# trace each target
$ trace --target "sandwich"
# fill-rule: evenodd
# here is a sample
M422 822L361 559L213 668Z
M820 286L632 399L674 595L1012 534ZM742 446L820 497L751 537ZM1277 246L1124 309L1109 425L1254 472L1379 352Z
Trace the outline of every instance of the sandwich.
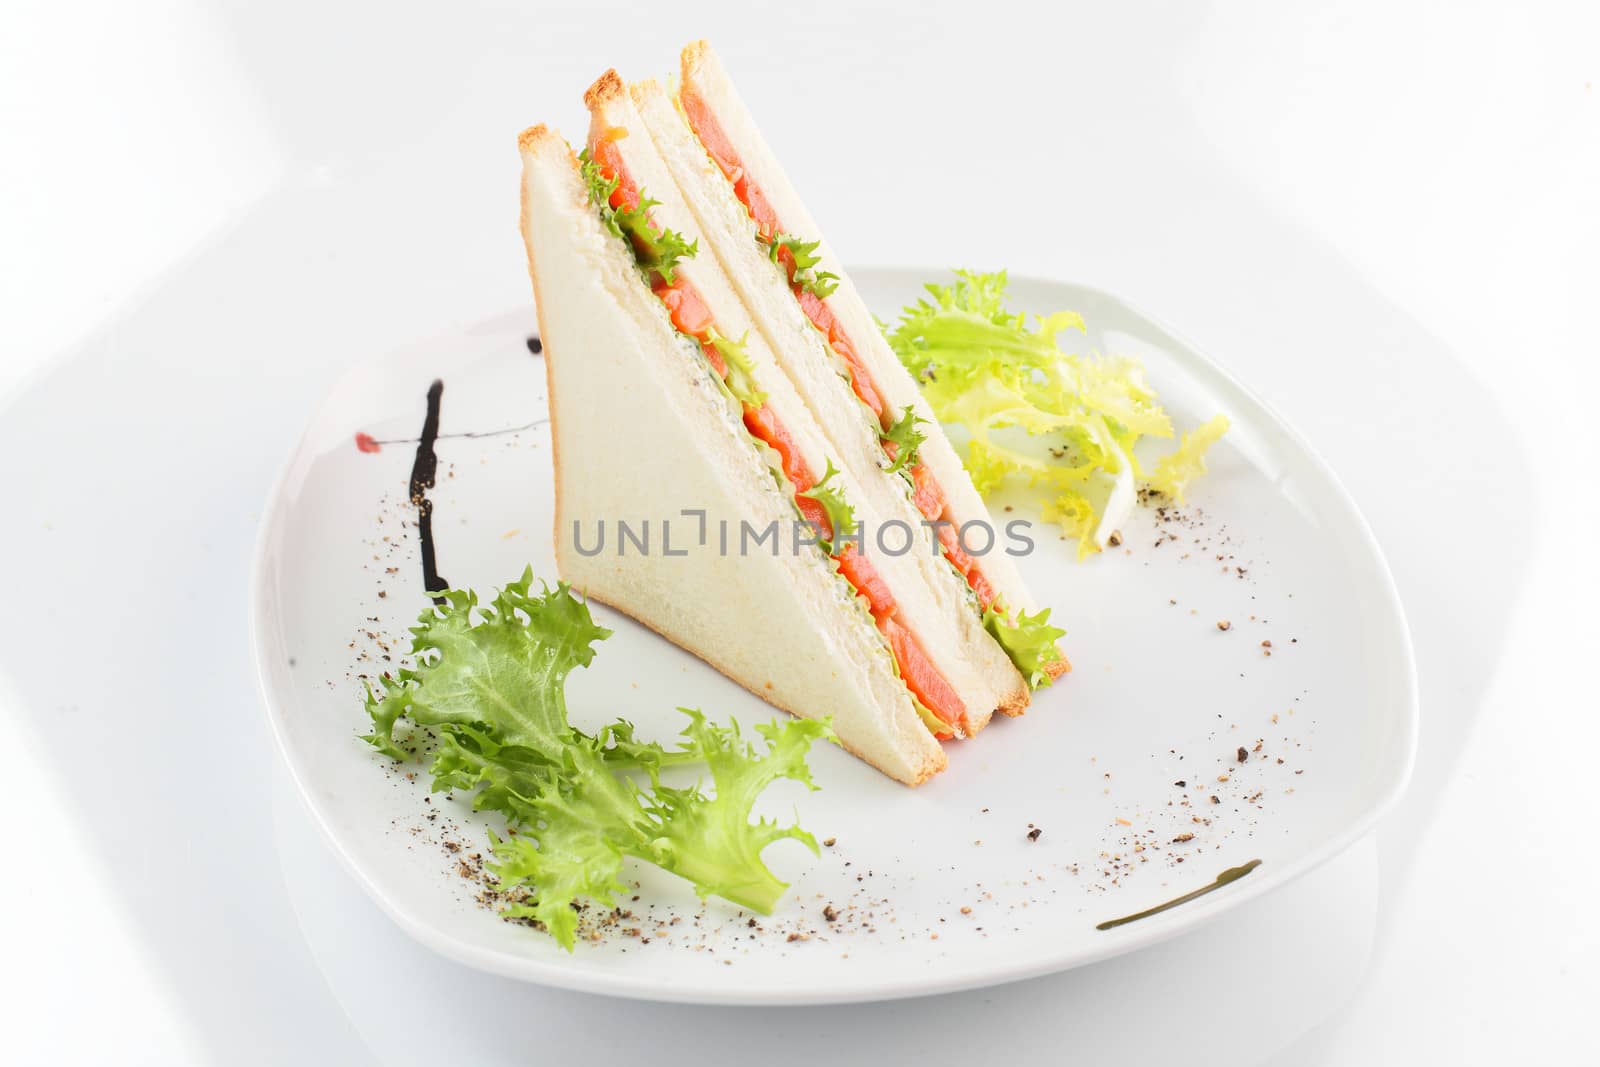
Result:
M990 516L959 458L911 376L895 356L874 318L779 164L709 43L698 41L682 50L676 125L664 105L645 108L646 122L659 144L680 141L679 129L687 125L701 149L700 158L672 153L685 189L697 191L707 216L719 222L705 227L712 250L725 264L765 333L789 340L780 348L788 370L842 451L865 462L871 459L870 441L877 436L886 452L893 450L889 431L908 409L929 430L909 471L916 503L925 520L936 525L941 548L995 624L1010 624L1037 609L1010 556L992 550L978 559L960 534L969 524L986 525ZM1070 669L1066 657L1058 654L1044 668L1052 679ZM691 169L706 173L705 159L722 183L692 180ZM1009 715L1022 712L1026 702L1000 708ZM762 269L757 260L762 254L780 269Z
M759 216L744 200L691 122L691 111L653 82L629 86L609 71L585 95L592 123L581 155L543 125L522 133L522 224L547 366L556 476L556 557L563 577L587 596L627 613L778 707L804 717L829 717L841 745L901 783L918 784L948 764L942 741L973 736L998 712L1018 715L1029 703L1030 679L1019 670L1006 641L1007 605L1032 606L1007 559L972 557L946 524L988 516L909 377L888 357L899 378L863 361L860 378L795 290L816 296L811 250L761 238ZM833 268L832 288L829 300L849 283ZM1052 676L1065 658L1048 656Z

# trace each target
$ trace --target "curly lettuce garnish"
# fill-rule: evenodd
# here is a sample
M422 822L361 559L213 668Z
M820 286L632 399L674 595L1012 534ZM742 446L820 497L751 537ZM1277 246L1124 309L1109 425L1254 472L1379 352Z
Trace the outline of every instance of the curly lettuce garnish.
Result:
M1103 523L1101 510L1096 508L1086 495L1074 489L1062 489L1045 502L1041 509L1041 517L1045 522L1054 523L1063 531L1064 536L1077 544L1080 559L1101 547L1098 533Z
M1148 479L1148 486L1181 504L1189 483L1206 472L1203 453L1226 432L1230 424L1226 416L1219 414L1195 430L1183 434L1179 447L1173 452L1159 458L1155 470Z
M980 492L990 492L1013 480L1045 491L1044 517L1078 542L1080 557L1105 546L1117 521L1133 506L1139 485L1179 498L1191 479L1204 470L1203 453L1228 426L1221 416L1192 434L1147 477L1141 469L1133 448L1144 437L1171 438L1174 428L1135 360L1063 353L1056 339L1061 332L1086 329L1080 315L1065 311L1039 317L1030 329L1025 315L1006 310L1006 274L957 271L953 285L927 285L929 296L903 309L900 323L889 332L890 346L915 377L940 420L962 425L969 435L966 464Z
M731 394L744 406L750 408L760 408L765 402L767 394L756 386L753 363L746 350L747 334L737 341L722 336L713 330L707 340L722 358L726 366L723 382Z
M841 533L855 530L856 522L853 508L847 500L841 487L829 484L838 473L829 458L823 477L811 489L799 492L797 496L810 498L822 506L832 530L830 535L821 539L818 543L828 555L834 554L834 545Z
M881 433L881 439L892 447L893 461L886 469L889 474L914 468L918 461L918 452L927 435L916 427L927 422L915 414L912 406L908 405L903 409L902 416Z
M790 281L820 299L825 299L836 290L838 282L838 275L815 269L820 259L815 250L820 246L820 241L807 242L793 235L778 233L766 242L771 260L785 266L789 273ZM787 264L781 255L783 251L789 252Z
M1066 630L1049 625L1050 608L1044 608L1031 616L1019 610L1013 615L1007 612L1003 604L996 600L983 613L983 624L1004 650L1033 690L1050 685L1055 678L1050 666L1065 661L1056 641L1065 636Z
M613 235L627 239L638 266L653 283L655 275L668 285L674 284L677 261L697 255L697 241L689 242L677 231L658 226L650 217L648 209L661 203L649 197L640 189L636 204L616 206L611 203L621 179L606 176L605 169L584 149L579 155L581 173L592 205L597 209L603 224Z
M577 902L587 898L612 907L624 890L620 872L625 856L643 860L687 878L702 896L714 894L761 913L771 912L785 888L760 858L766 846L788 837L817 852L815 839L801 828L750 818L755 799L771 782L788 777L814 788L804 758L813 741L833 736L826 722L798 719L756 726L765 746L744 740L736 723L717 727L696 710L680 709L689 719L676 749L635 739L632 724L620 721L588 735L569 724L563 688L570 672L593 661L595 643L610 635L565 584L533 592L531 568L484 605L472 591L446 591L443 605L425 611L412 631L414 667L400 670L366 695L374 730L363 739L397 760L412 758L405 746L431 740L432 790L471 793L474 808L503 814L509 832L494 839L492 868L511 903L505 914L536 919L569 951L576 944ZM682 764L708 772L714 792L663 785L660 771Z

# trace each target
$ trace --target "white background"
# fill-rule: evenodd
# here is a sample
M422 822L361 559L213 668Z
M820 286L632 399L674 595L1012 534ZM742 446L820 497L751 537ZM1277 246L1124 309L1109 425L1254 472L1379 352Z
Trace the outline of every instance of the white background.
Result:
M0 33L0 251L0 426L33 417L68 382L90 408L114 409L122 383L160 381L184 405L233 404L257 434L218 444L124 418L116 440L89 425L71 438L82 453L23 456L45 513L9 516L0 549L39 553L21 583L156 565L123 513L78 534L50 526L147 429L154 447L248 454L192 504L207 520L207 551L167 563L161 581L188 591L170 617L216 610L217 653L166 640L151 601L108 593L101 624L64 610L3 632L0 708L7 744L0 1009L10 1047L28 1061L261 1062L405 1058L374 1020L393 966L424 972L298 824L253 702L240 606L255 511L308 408L341 367L374 350L519 306L526 290L513 206L515 131L537 120L582 133L581 89L604 67L665 74L684 39L711 37L836 247L853 263L996 266L1095 283L1149 309L1238 373L1302 429L1346 481L1388 552L1416 635L1425 721L1413 791L1375 837L1298 896L1289 928L1325 921L1317 900L1376 885L1372 916L1350 920L1358 948L1338 965L1316 956L1274 979L1275 999L1225 1003L1205 989L1252 982L1249 933L1138 956L998 998L1030 1003L1032 1038L998 1008L965 1018L965 1059L1051 1047L1134 1064L1186 1027L1188 1063L1571 1062L1595 1050L1589 1017L1600 994L1600 869L1593 816L1600 717L1593 667L1600 645L1594 413L1600 374L1600 18L1585 4L1054 5L932 4L907 9L655 4L633 10L519 3L12 3ZM765 1047L750 1025L706 1016L653 1051L659 1059L781 1058L821 1026L836 1050L903 1027L915 1052L916 1007L785 1015ZM496 988L481 995L529 1021L530 1056L562 1029L610 1020L588 1038L599 1049L661 1012ZM1146 1013L1113 1043L1071 1016L1096 984ZM156 768L113 745L126 718L159 706L147 726L185 756ZM450 1049L471 1061L482 1019L452 1019ZM209 696L159 689L185 655ZM29 664L68 663L46 699ZM1206 952L1187 993L1169 970ZM393 989L394 1021L428 1009ZM341 310L368 320L364 333L332 325ZM347 909L320 921L309 898Z

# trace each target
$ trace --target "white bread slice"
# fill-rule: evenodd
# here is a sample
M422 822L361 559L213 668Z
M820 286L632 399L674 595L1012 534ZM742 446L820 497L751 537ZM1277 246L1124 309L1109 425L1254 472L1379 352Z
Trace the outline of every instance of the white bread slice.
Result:
M703 40L686 45L680 56L680 93L691 92L707 103L744 168L771 203L785 231L807 241L820 241L818 270L832 272L840 281L825 302L851 340L889 409L897 413L910 404L917 415L931 424L919 455L944 491L950 516L959 525L972 521L990 521L988 510L916 384L893 353L871 313L766 142L714 50ZM978 558L979 567L1008 609L1032 612L1036 606L1011 558L999 547ZM1051 674L1058 675L1069 668L1064 656L1051 665ZM1020 713L1027 703L1003 709L1011 714ZM824 418L823 424L833 432L841 425ZM802 383L801 390L814 405L813 393ZM870 423L871 415L863 406L864 421Z
M879 509L913 525L929 539L928 551L917 550L915 562L934 600L933 611L957 632L957 643L979 676L985 708L1015 715L1029 704L1028 685L1000 646L984 628L979 607L964 578L933 547L932 534L912 501L906 478L884 472L888 464L872 414L853 393L847 369L793 297L781 267L773 262L757 238L756 226L714 162L707 155L670 97L657 85L647 82L634 86L634 98L657 147L698 219L709 245L740 292L748 308L837 453L840 464L865 486ZM951 450L913 383L911 387L929 439ZM970 482L956 459L956 470L970 490ZM975 728L988 720L988 714L974 716ZM983 558L984 573L997 551ZM909 402L895 402L899 411ZM902 368L893 368L909 381Z
M764 699L799 716L830 716L843 746L898 781L915 785L947 765L943 750L919 719L884 641L850 589L818 551L721 555L718 523L729 522L735 546L740 522L789 530L795 511L745 432L738 412L697 350L672 328L662 304L648 290L621 241L606 231L588 200L575 156L561 138L541 125L519 136L523 165L521 220L545 352L555 455L557 564L578 590L643 622ZM620 556L612 543L598 556L578 552L572 530L579 523L590 546L599 521L659 522L672 517L676 556L664 555L656 528L651 553ZM682 509L704 509L708 544L696 544L697 519L679 519Z
M664 110L665 121L676 126L675 154L711 166L661 88L650 83L635 87L633 98L613 71L606 72L584 96L592 115L591 139L607 137L641 191L659 203L650 210L656 222L699 244L700 255L680 262L676 269L700 293L722 335L746 339L758 387L768 394L767 403L794 438L809 468L819 476L831 458L839 469L839 483L865 531L862 552L884 580L898 604L897 618L914 636L967 708L966 733L976 732L988 723L994 711L1027 689L1009 660L983 629L964 582L938 551L936 540L912 501L905 478L885 474L879 465L882 449L869 430L856 449L834 447L788 378L712 249L719 239L707 237L634 102ZM697 175L694 184L731 203L735 221L745 219L737 235L754 258L743 266L766 273L777 269L752 239L747 216L717 174L707 179ZM889 551L880 551L873 539L885 531ZM854 412L845 407L843 417L865 430ZM837 400L854 405L846 384ZM913 541L909 551L899 551L907 537ZM819 361L822 374L832 373Z

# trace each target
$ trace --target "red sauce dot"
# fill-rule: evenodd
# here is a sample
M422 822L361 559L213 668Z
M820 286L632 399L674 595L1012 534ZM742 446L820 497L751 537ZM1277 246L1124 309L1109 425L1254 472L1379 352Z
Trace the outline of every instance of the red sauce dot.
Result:
M355 443L358 450L364 453L377 453L381 451L381 444L370 435L364 432L356 432L355 437Z

